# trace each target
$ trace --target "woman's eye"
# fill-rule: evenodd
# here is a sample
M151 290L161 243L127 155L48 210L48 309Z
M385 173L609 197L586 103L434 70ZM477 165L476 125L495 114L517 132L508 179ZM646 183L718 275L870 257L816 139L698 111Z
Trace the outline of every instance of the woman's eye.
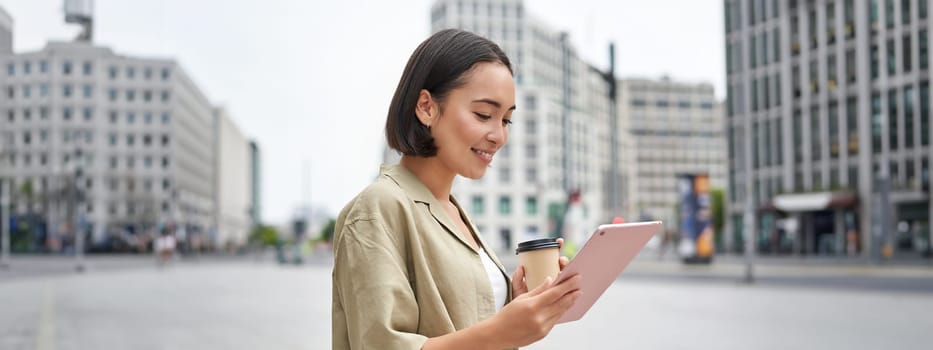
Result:
M508 126L512 124L512 121L509 119L503 119L503 124L504 126Z
M473 113L481 119L484 120L489 120L491 117L492 116L483 114L479 113L475 113L475 112Z

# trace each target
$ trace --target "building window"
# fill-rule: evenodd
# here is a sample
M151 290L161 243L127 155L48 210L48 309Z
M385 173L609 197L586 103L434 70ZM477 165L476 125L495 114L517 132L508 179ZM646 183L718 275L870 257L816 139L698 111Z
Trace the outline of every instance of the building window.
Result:
M510 173L510 169L506 167L504 167L499 169L499 178L500 182L505 183L509 183L510 181L511 174Z
M167 125L169 123L170 117L168 113L167 112L163 112L161 116L161 121L163 125Z
M902 64L904 73L908 73L912 70L911 49L911 39L910 34L905 34L902 38Z
M143 98L144 102L151 102L152 96L152 92L149 90L145 90L143 93Z
M835 101L830 101L828 109L828 121L829 143L830 159L837 159L840 153L839 126L838 103Z
M162 146L167 146L169 142L169 136L167 135L162 135L161 139L162 141Z
M118 93L116 89L110 89L109 92L109 98L111 102L112 102L116 101L118 97Z
M92 98L93 94L93 89L92 85L84 85L83 88L83 94L84 98L88 99Z
M846 110L847 118L848 150L848 155L856 155L859 149L858 126L857 98L853 97L849 97L846 102L847 104Z
M65 84L63 87L63 97L67 98L72 96L72 86L69 84Z
M111 158L110 156L110 168L112 169L116 169L118 166L118 162L117 157L112 156ZM112 138L111 140L113 140Z
M803 134L802 117L801 113L799 109L795 109L793 112L793 118L792 118L794 134L793 133L794 141L794 158L796 163L802 163L803 158L802 154L803 144L802 136Z
M24 75L29 75L31 72L31 63L29 62L24 62L23 65L23 71Z
M499 201L499 214L504 215L510 215L511 213L511 198L508 196L500 196Z
M127 112L127 124L131 124L130 125L134 124L135 120L135 113L133 112Z
M127 67L126 72L127 79L129 79L131 80L135 78L135 69L132 67Z
M889 143L889 148L893 151L898 149L898 133L897 110L898 112L897 103L897 89L891 89L888 93L888 105Z
M885 19L886 27L889 29L893 28L895 23L894 16L894 0L885 0Z
M876 154L881 153L881 128L882 124L881 107L881 94L871 94L871 144L872 152Z
M920 131L921 145L926 146L930 144L930 124L929 120L930 116L929 109L929 93L930 93L928 81L921 82L919 91L920 95Z
M45 83L41 83L39 86L39 96L42 97L48 97L49 93L49 85Z
M523 109L528 111L532 111L536 109L536 96L532 95L529 95L525 97L525 106L522 106Z
M126 98L128 102L133 102L135 98L135 91L133 90L127 90L126 93Z
M856 57L854 48L846 51L845 61L846 63L846 70L847 82L851 84L856 82L857 76Z
M126 140L127 138L126 142L128 146L133 146L135 143L135 139L134 135L127 135Z
M117 144L117 136L115 133L111 133L109 136L109 142L111 146L116 146Z
M901 14L902 24L909 24L911 20L911 15L910 6L911 0L901 0ZM929 0L919 0L920 2L927 1Z
M913 87L909 85L904 87L903 98L904 117L905 137L905 147L909 149L914 147L913 102Z
M474 195L472 198L471 203L471 212L475 215L482 215L484 212L484 199L483 197L478 195Z
M168 102L170 96L169 91L162 91L161 96L162 103L163 102Z
M887 59L887 72L888 76L894 76L896 73L896 64L895 51L894 40L890 39L886 41Z
M144 79L147 80L151 80L152 76L152 71L151 67L146 67L144 70Z
M927 30L923 29L918 32L918 39L919 61L919 68L925 71L928 67L928 45Z
M530 216L534 216L537 215L538 211L538 205L537 198L533 196L530 196L526 197L526 214Z
M71 120L72 115L72 111L71 108L67 107L66 107L64 108L63 109L63 120L67 121Z
M161 77L163 81L168 80L170 76L169 69L167 68L163 68L161 71Z
M870 51L870 72L871 80L873 81L877 79L879 74L879 66L878 45L872 44Z
M148 146L147 147L151 145L152 141L151 135L147 135L149 134L143 136L143 142L144 146Z
M47 73L48 71L48 62L45 60L41 60L39 63L39 72L43 74Z
M538 181L537 170L536 168L530 167L526 169L526 181L530 183L534 183Z
M110 66L108 70L109 72L109 76L110 80L114 80L117 78L118 74L118 69L114 66Z
M526 158L533 159L537 158L537 149L536 144L532 143L528 143L527 145L526 143Z
M92 63L90 62L84 62L83 65L83 74L86 76L90 76L92 73Z
M65 61L63 64L63 74L66 75L70 75L72 71L72 65L70 61Z
M162 168L164 169L168 168L169 164L169 160L168 157L163 156L162 159Z
M93 116L93 112L92 108L84 108L83 111L83 115L84 121L88 122L92 120Z

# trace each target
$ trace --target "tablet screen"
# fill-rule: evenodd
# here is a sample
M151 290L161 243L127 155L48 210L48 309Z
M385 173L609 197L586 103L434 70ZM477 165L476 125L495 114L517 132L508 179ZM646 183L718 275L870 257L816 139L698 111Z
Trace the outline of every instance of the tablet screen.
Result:
M575 257L558 276L557 281L560 282L576 274L580 274L582 278L581 287L582 294L575 303L562 317L557 323L568 322L578 320L588 311L604 292L616 279L640 251L662 226L661 221L646 222L602 225L594 232Z

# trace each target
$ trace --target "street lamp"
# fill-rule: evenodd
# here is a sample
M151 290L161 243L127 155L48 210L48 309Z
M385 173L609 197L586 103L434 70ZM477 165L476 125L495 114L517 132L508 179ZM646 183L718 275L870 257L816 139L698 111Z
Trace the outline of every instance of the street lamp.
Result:
M73 209L73 227L75 238L76 272L82 272L85 270L84 259L84 233L82 227L82 210L80 205L83 200L82 195L79 189L79 182L83 175L83 171L81 163L84 159L82 150L79 145L74 152L75 157L73 162L74 168L73 178L71 182L72 189L71 194Z

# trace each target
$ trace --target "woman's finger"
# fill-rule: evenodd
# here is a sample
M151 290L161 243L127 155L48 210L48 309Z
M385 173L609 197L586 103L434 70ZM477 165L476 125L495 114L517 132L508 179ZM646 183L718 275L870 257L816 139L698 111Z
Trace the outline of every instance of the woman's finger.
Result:
M523 266L520 265L515 271L512 276L512 281L513 297L519 296L527 292L527 285L524 280L525 275Z

